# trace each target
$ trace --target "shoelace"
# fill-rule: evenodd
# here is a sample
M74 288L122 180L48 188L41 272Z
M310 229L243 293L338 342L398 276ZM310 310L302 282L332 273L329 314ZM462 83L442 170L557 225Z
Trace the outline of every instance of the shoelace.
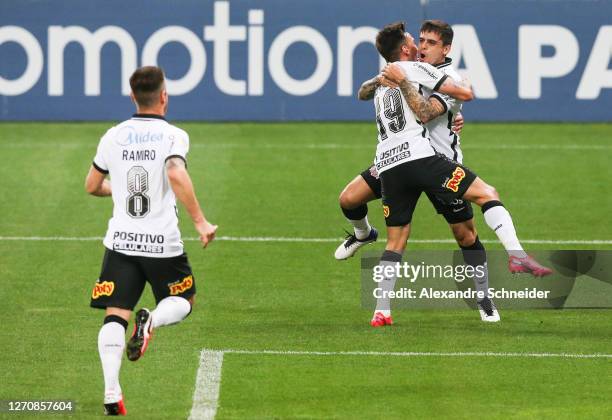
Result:
M350 233L349 232L345 230L345 232L347 235L345 238L345 245L344 243L345 249L347 249L353 244L358 241L355 235Z
M493 314L493 306L491 301L487 298L486 298L479 302L478 302L480 306L485 312L487 316L492 316Z

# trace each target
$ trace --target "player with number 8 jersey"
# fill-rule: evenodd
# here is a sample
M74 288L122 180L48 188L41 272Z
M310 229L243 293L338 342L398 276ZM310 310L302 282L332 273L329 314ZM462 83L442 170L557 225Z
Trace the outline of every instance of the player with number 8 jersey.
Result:
M131 118L110 129L101 139L93 164L95 168L104 173L112 172L111 184L114 206L113 215L109 222L104 242L106 248L130 255L165 258L183 254L183 245L180 234L176 209L176 198L170 185L166 180L166 160L176 157L185 161L189 150L189 136L185 131L170 124L160 115L136 114Z
M136 70L130 78L131 95L138 112L130 119L112 128L102 137L85 183L87 192L96 196L112 196L114 208L104 240L105 252L99 277L92 291L90 306L105 310L104 323L98 334L98 348L104 376L104 414L109 415L123 415L127 413L119 380L119 374L124 348L130 361L139 360L146 350L154 329L180 322L190 314L196 291L195 279L181 240L176 205L177 199L184 205L192 220L204 247L214 239L217 227L206 220L195 195L191 179L186 168L186 158L189 148L189 138L186 132L165 121L168 99L163 71L159 67L147 66ZM126 345L125 334L132 311L140 298L147 283L151 286L157 305L153 311L143 308L136 312L134 331Z

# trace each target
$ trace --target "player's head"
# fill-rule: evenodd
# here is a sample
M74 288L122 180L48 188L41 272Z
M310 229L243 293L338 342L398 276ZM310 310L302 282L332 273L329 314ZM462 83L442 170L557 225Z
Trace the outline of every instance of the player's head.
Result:
M385 59L388 62L415 60L417 52L417 48L411 35L405 31L405 24L402 22L398 22L387 25L378 32L376 39L376 46L378 51Z
M131 97L139 110L153 110L162 111L164 115L167 112L168 98L165 86L165 79L163 70L159 67L153 66L144 66L136 70L130 78L131 93Z
M445 59L451 49L453 38L453 28L447 23L440 20L425 20L421 26L419 40L419 60L434 65L442 63Z

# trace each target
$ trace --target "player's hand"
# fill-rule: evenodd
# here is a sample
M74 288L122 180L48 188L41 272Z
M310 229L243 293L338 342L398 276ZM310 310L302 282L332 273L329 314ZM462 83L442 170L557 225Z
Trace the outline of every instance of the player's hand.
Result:
M206 248L208 244L214 240L218 226L212 224L207 221L203 221L195 224L196 229L199 235L199 238L202 244L203 248Z
M396 88L400 86L395 82L386 78L385 78L382 74L378 76L378 81L380 85L391 88Z
M388 63L382 71L382 76L390 81L396 83L394 84L399 85L402 81L406 79L406 76L400 66L395 63Z
M452 129L452 131L458 134L459 134L464 126L464 118L462 114L461 113L457 113L453 122Z

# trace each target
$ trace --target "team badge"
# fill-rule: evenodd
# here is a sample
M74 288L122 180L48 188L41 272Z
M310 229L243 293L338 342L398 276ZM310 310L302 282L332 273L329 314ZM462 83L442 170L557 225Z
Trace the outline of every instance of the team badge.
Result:
M170 290L170 295L178 295L184 292L189 289L193 286L193 277L194 276L190 275L181 280L170 284L168 286Z
M390 210L389 206L385 205L383 205L383 214L385 218L388 218L390 214Z
M450 179L446 182L445 187L453 191L453 192L457 192L459 188L459 186L461 182L465 177L465 171L460 167L456 167Z
M102 296L111 296L114 291L115 286L113 281L104 281L103 282L95 284L92 293L92 299L97 299Z
M378 180L379 179L379 175L376 166L372 165L369 169L370 175L374 178Z

